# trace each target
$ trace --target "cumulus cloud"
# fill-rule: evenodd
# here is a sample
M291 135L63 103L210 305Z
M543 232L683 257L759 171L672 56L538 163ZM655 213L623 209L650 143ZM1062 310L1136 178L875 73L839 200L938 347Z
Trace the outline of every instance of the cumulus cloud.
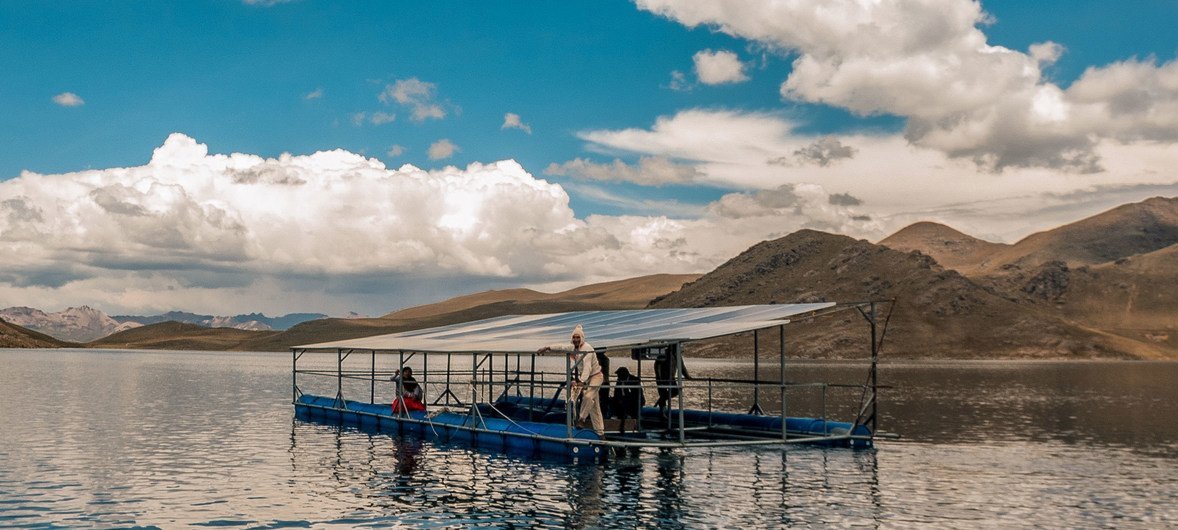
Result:
M520 115L513 113L506 113L504 117L504 121L501 127L501 130L512 128L521 130L530 135L532 131L531 127L527 124L522 122Z
M584 179L611 182L629 182L645 185L683 184L691 182L701 174L693 165L676 163L668 158L659 156L640 157L639 163L632 165L628 164L619 159L614 159L612 163L597 163L579 157L561 164L552 163L543 172L548 175L567 176Z
M0 300L54 308L87 303L112 311L187 309L220 312L360 309L376 314L402 306L497 285L574 285L660 272L708 271L756 241L803 227L865 229L845 207L832 205L820 187L811 185L770 192L730 194L715 208L681 206L695 218L673 219L660 215L576 217L564 188L534 177L512 160L425 172L409 164L392 170L378 160L339 150L265 158L248 154L214 154L190 137L173 133L143 166L53 174L26 173L0 184Z
M431 160L439 160L449 158L456 152L460 150L457 145L456 145L447 139L440 139L429 146L428 151L428 155Z
M739 83L750 79L745 73L745 67L736 54L727 50L714 51L709 49L697 52L693 57L694 66L697 77L701 83L709 85Z
M390 146L386 152L387 156L392 157L398 157L405 153L406 149L402 146L397 144L393 144L395 145Z
M411 110L411 121L422 122L428 119L441 119L446 117L447 113L440 104L435 101L436 95L436 87L434 83L425 82L414 77L397 81L390 85L386 85L385 89L377 96L380 101L387 104L395 102Z
M780 87L785 99L832 105L863 115L898 115L907 119L906 139L915 145L936 150L996 172L1013 167L1046 167L1087 174L1105 169L1097 149L1102 140L1174 142L1178 132L1176 65L1172 62L1158 67L1153 60L1132 60L1091 68L1067 90L1043 78L1041 67L1057 59L1063 48L1050 42L1036 45L1025 53L989 44L980 27L991 20L978 3L970 0L931 0L864 2L845 0L815 4L796 2L638 0L638 6L691 27L705 25L796 57L791 72Z
M320 87L304 95L304 99L307 100L321 99L324 95L324 88Z
M74 93L70 92L64 92L54 96L52 99L57 105L67 107L75 107L84 105L85 101L81 97Z

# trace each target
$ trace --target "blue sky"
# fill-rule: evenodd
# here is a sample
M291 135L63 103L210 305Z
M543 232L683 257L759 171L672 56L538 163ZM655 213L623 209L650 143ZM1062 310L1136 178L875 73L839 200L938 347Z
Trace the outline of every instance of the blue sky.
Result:
M2 2L0 10L0 243L5 246L0 303L57 309L87 303L113 312L179 309L216 313L355 310L373 314L483 288L525 285L548 290L653 272L705 272L758 241L810 227L877 240L912 222L932 219L987 239L1008 241L1130 201L1178 193L1178 66L1178 3L1158 0L1123 5L1092 1L998 2L829 2L822 8L754 2L593 1L589 2L221 2Z

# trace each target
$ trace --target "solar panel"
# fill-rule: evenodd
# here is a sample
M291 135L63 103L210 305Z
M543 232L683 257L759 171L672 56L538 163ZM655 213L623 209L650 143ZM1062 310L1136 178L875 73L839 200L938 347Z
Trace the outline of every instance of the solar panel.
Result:
M810 303L694 308L588 311L533 315L509 315L477 321L391 334L298 346L297 349L347 349L457 353L500 353L533 352L546 345L568 342L573 326L582 324L588 342L598 348L628 347L651 343L698 340L780 325L790 317L832 307L835 303Z

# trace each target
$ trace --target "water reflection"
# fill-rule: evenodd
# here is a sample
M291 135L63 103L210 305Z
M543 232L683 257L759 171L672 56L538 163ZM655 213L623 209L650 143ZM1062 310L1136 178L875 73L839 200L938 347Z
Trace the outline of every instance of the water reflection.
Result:
M559 458L482 449L412 436L396 437L349 428L298 421L291 428L291 460L299 477L319 477L330 484L307 484L338 496L324 500L349 505L364 504L365 510L354 515L365 520L393 520L409 524L477 524L587 528L684 528L744 525L821 525L832 520L831 506L838 506L837 521L877 525L883 510L876 450L728 448L626 451L597 464L586 465Z
M906 437L866 451L813 448L724 448L626 453L595 466L423 439L369 433L291 419L289 356L230 353L52 351L40 356L0 350L0 386L17 398L0 407L0 527L99 527L232 525L249 528L297 526L705 528L810 526L953 527L1178 527L1178 426L1168 419L1178 416L1178 363L981 363L889 365L880 370L884 383L896 386L883 397L881 425ZM790 367L791 377L836 380L855 378L861 371L836 364ZM727 362L716 369L737 375L751 367Z

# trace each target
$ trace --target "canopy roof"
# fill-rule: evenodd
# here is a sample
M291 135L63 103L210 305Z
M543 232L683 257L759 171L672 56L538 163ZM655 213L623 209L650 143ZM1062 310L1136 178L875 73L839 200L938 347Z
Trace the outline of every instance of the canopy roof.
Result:
M832 307L835 303L809 303L696 308L587 311L532 315L511 315L439 327L361 338L298 346L294 349L350 349L453 353L491 352L496 353L533 352L546 345L569 342L572 330L578 324L583 326L586 341L597 348L631 347L646 344L698 340L783 325L789 317Z

